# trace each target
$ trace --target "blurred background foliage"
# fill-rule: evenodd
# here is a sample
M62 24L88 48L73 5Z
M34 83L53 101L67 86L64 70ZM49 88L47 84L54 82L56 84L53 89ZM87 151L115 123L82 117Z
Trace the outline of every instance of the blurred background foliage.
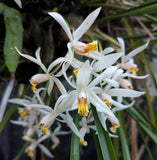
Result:
M94 25L81 40L85 42L89 42L93 39L98 39L100 43L100 47L104 48L109 46L114 47L118 52L119 48L116 38L121 37L125 40L126 48L126 53L144 43L145 40L150 39L149 46L140 54L134 58L140 69L138 75L150 74L150 76L145 80L134 80L134 88L138 90L145 90L146 94L142 97L136 99L136 105L127 110L118 112L118 116L121 126L118 132L119 138L113 138L103 144L100 141L108 137L105 133L103 136L99 135L103 131L101 126L97 126L99 129L98 137L93 136L97 146L96 148L98 160L104 159L103 152L104 147L108 148L107 159L123 159L127 160L150 159L156 159L157 155L156 149L157 139L157 102L156 98L157 82L157 1L143 0L131 1L133 0L55 0L22 0L22 9L17 5L14 0L1 0L0 5L0 80L1 82L9 80L14 77L18 83L27 86L31 76L39 72L40 70L38 66L27 60L19 57L15 50L14 46L17 46L24 54L34 55L35 50L40 46L42 60L47 67L52 60L65 55L67 51L66 45L68 41L68 39L61 27L47 14L50 11L55 11L61 13L67 21L72 29L77 27L87 15L97 7L103 7ZM0 131L2 131L6 123L10 120L15 109L9 109L0 125ZM0 92L3 96L3 90L1 86ZM128 103L127 99L124 103Z

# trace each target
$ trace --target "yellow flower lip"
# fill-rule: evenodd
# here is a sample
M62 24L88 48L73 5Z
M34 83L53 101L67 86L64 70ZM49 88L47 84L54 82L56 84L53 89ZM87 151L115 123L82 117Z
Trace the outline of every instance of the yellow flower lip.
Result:
M22 117L30 113L30 110L26 108L21 110L20 109L19 113L21 117Z
M82 91L78 93L78 113L82 116L86 116L88 112L88 108L87 95L86 91Z
M109 110L111 107L111 103L106 99L104 99L104 103L108 106Z
M77 75L79 71L79 69L75 69L73 72L76 78L77 78Z
M87 146L87 142L85 141L83 140L85 139L80 139L80 144L83 146Z
M49 80L50 79L50 75L46 74L37 74L33 76L32 76L30 80L31 85L32 85L31 89L35 94L37 91L37 90L36 86L41 83Z
M136 75L136 74L138 70L136 67L133 67L130 69L133 74Z
M119 125L115 124L113 124L113 132L116 132L117 128L119 128Z
M29 150L28 149L27 154L29 157L33 157L33 151Z
M80 41L76 42L74 42L73 45L74 50L78 53L81 54L90 54L90 52L97 51L98 49L98 45L97 41L96 41L89 43L78 42Z
M37 83L31 83L32 86L31 89L35 94L37 92L37 88L35 87L39 84Z
M42 131L44 134L48 134L49 133L48 126L44 126L46 127L42 127Z

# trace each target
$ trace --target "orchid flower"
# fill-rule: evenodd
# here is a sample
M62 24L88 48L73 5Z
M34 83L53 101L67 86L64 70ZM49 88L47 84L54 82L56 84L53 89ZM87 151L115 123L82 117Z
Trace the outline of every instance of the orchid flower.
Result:
M64 71L63 72L64 76L69 84L76 90L71 91L68 97L69 99L68 105L70 106L71 103L72 108L70 109L74 109L78 108L78 113L83 116L86 116L88 112L88 104L91 103L96 107L96 109L107 114L107 115L114 116L113 114L107 106L96 94L94 91L96 85L100 83L103 79L111 75L116 71L117 67L111 66L113 67L109 67L104 71L97 77L92 81L90 83L91 72L90 68L89 61L85 61L87 62L79 69L77 76L77 79L75 83L72 83L69 79ZM64 64L63 65L64 67Z
M59 80L54 74L52 76L50 72L56 65L57 65L61 62L60 59L64 59L65 58L60 58L58 61L58 59L54 62L52 62L49 66L47 70L46 66L42 63L40 55L40 48L37 49L35 53L36 58L33 57L29 55L23 54L15 47L18 53L23 57L35 63L41 67L41 69L46 73L41 74L37 74L31 77L30 82L32 86L32 88L31 88L34 93L38 92L37 91L36 86L41 83L49 80L48 93L50 94L51 91L54 85L54 81L58 87L59 88L61 93L64 94L67 92L62 88L64 88L62 85L62 84ZM63 74L58 75L60 76Z
M77 29L72 34L69 27L62 16L58 13L54 12L49 12L48 14L54 18L62 27L63 29L66 33L70 41L70 47L74 49L76 53L81 54L88 54L93 51L97 51L98 48L97 43L96 41L95 41L91 43L86 44L82 42L79 41L79 40L91 26L94 22L98 15L101 9L100 7L99 7L87 16L87 17Z
M94 118L92 116L92 111L88 116L87 118L85 117L84 116L80 122L80 127L81 125L80 131L79 131L83 138L84 139L80 139L80 144L83 146L87 146L87 142L83 140L85 139L84 138L87 132L88 134L90 131L90 129L92 129L96 131L96 126L94 125L88 124L94 121Z
M53 158L53 156L49 150L42 144L40 143L42 142L48 138L49 138L49 135L44 135L37 140L31 139L29 140L31 143L27 148L26 150L27 154L29 157L33 157L35 149L38 147L42 150L40 151L43 151L44 154L51 158Z
M131 72L135 75L136 75L136 73L138 70L137 66L133 61L132 57L133 57L142 51L148 46L149 42L149 40L143 45L137 48L130 52L126 55L125 54L125 47L124 40L122 38L118 37L117 39L118 39L121 49L121 51L123 54L123 56L121 58L121 62L120 67Z

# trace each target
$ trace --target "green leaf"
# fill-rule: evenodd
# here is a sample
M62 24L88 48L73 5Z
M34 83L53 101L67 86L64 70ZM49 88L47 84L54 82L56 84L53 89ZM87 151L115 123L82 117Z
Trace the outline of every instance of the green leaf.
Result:
M3 13L4 17L4 21L6 29L5 39L4 46L3 50L4 52L5 63L9 70L10 71L15 71L18 65L18 60L20 56L19 55L16 51L15 49L15 45L20 51L22 47L22 45L23 29L20 14L17 10L8 7L2 3L0 3L0 13Z
M155 143L157 143L157 138L156 134L157 132L157 128L154 127L152 123L148 118L144 112L139 108L135 105L131 107L132 108L126 109L126 110L131 117L136 121L137 125L138 125L142 128L144 132L146 132ZM126 100L125 103L126 104L127 104Z
M112 20L118 18L129 16L138 15L148 14L151 13L155 13L157 12L156 7L157 9L157 2L155 1L151 2L145 3L137 7L134 7L130 9L120 12L110 16L108 16L104 18L99 19L97 22L102 22L103 20L103 22L108 20Z
M118 117L120 124L120 126L118 130L119 130L119 133L121 141L120 141L122 146L123 158L123 159L130 160L131 159L129 149L127 142L127 137L125 136L126 130L124 122L125 122L123 112L121 111L118 112Z
M12 105L9 109L0 123L0 134L1 132L5 126L6 124L11 118L14 114L17 109L17 105Z
M99 141L102 155L104 160L115 160L117 159L113 146L111 139L109 136L108 132L104 130L102 126L101 125L100 120L99 122L98 116L96 110L94 106L91 106L93 115L94 117L95 123L97 128L98 136Z
M97 154L97 159L99 160L103 160L103 158L100 145L99 142L98 137L94 131L93 132L93 136L95 144L96 148L95 146Z
M79 143L79 138L74 134L76 133L72 133L71 143L71 147L70 160L79 160L80 159L79 152L80 151L79 148L80 144ZM79 127L79 121L80 117L78 113L77 114L77 110L72 113L74 114L73 118L74 116L73 120L76 126Z
M20 160L22 155L23 155L28 146L29 146L30 142L26 142L25 144L20 151L13 160Z

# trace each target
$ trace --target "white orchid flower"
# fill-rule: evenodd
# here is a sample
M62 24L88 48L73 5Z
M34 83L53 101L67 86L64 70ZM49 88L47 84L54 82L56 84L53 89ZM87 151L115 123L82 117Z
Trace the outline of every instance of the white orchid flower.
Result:
M46 73L41 74L37 74L31 77L30 82L32 86L32 88L31 88L34 93L38 93L37 92L36 86L41 83L49 80L48 93L50 94L51 91L53 87L54 83L54 81L60 90L61 88L60 92L63 94L67 93L66 92L63 88L64 88L58 78L55 78L58 76L53 75L55 74L50 73L52 69L62 61L65 59L63 58L62 57L53 62L49 65L48 70L46 67L42 62L41 60L40 53L40 47L36 50L35 55L36 58L33 57L29 55L23 54L15 47L18 53L23 57L35 63L41 67L41 69ZM63 74L58 75L60 76Z
M107 114L108 115L113 116L113 114L107 106L96 94L94 91L96 85L100 83L102 80L111 75L116 71L117 67L111 66L113 67L109 67L104 71L97 77L92 81L90 83L91 76L91 72L89 64L89 61L87 61L78 71L76 83L72 83L69 79L64 71L63 72L64 76L69 84L76 90L71 91L68 97L69 98L68 105L73 107L70 109L77 109L78 107L78 113L83 116L86 116L88 112L88 104L91 103L96 107L96 109ZM64 64L63 65L64 67Z
M80 122L80 127L81 125L80 131L79 131L83 138L83 139L80 139L80 144L83 146L87 146L87 142L84 140L84 138L87 132L88 134L90 131L90 129L92 129L96 131L96 126L91 124L90 123L94 121L94 118L92 116L92 111L88 116L87 118L85 117L84 116Z
M137 48L130 52L126 55L125 52L125 47L124 40L122 38L118 37L117 39L118 39L121 49L121 51L123 54L123 56L121 58L121 65L120 63L121 68L125 69L131 72L135 75L136 75L136 73L138 70L137 65L134 63L132 58L136 55L142 51L148 46L149 42L149 40L143 45Z
M25 152L27 152L27 154L29 157L33 157L35 149L38 147L42 150L44 154L51 158L53 158L53 156L49 150L46 148L48 147L46 147L42 144L40 143L42 142L48 138L49 138L49 135L44 135L37 140L31 139L29 140L31 143L27 148Z
M54 18L61 26L66 33L70 41L70 47L71 47L77 52L75 53L82 54L88 54L93 51L97 51L98 48L97 43L96 41L95 41L91 43L86 44L82 42L79 41L79 40L91 26L94 22L98 15L101 9L100 7L99 7L87 16L87 17L82 23L74 32L73 35L71 32L69 27L62 16L58 13L54 12L49 12L48 14Z

